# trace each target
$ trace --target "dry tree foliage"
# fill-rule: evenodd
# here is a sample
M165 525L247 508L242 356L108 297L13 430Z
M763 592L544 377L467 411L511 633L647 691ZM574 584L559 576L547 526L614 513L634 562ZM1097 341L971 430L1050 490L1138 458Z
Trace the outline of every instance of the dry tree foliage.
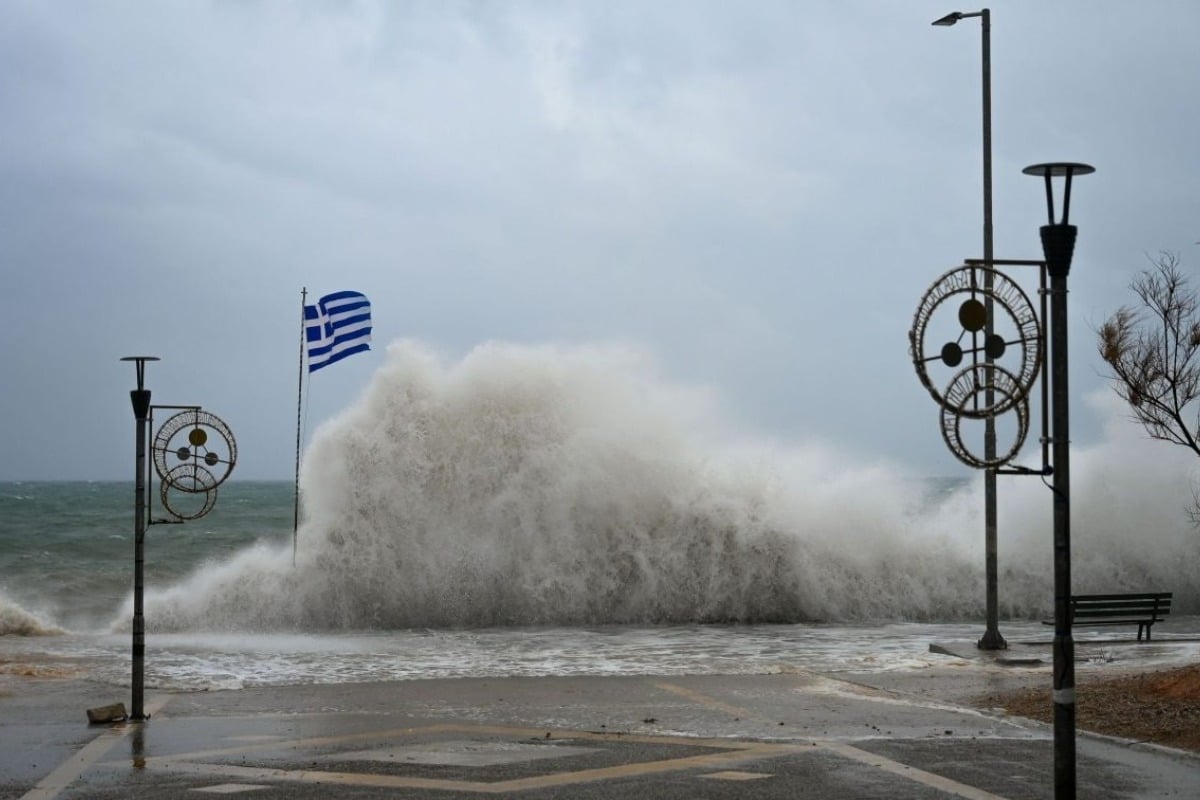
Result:
M1098 351L1109 367L1115 391L1129 404L1133 414L1151 437L1186 447L1200 456L1200 404L1193 404L1200 395L1200 320L1197 297L1181 267L1178 254L1163 252L1151 260L1153 267L1140 273L1130 286L1141 302L1137 308L1126 306L1119 309L1098 329ZM1193 497L1192 520L1200 525L1200 497Z

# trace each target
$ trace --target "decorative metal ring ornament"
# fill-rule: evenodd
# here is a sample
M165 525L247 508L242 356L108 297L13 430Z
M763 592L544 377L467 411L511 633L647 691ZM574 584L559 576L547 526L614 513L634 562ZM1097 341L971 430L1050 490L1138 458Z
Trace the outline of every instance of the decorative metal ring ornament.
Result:
M955 405L954 412L973 418L984 418L1004 413L1027 395L1036 380L1041 362L1041 328L1032 304L1023 290L1003 273L992 269L992 290L983 289L986 268L979 264L971 264L948 271L931 286L921 300L909 333L910 352L919 378L934 399L944 408ZM1013 371L1006 370L1014 382L1003 392L993 391L990 405L985 396L975 397L969 407L948 400L949 390L941 392L930 375L928 365L939 361L950 369L958 367L966 356L970 358L970 367L983 367L989 357L993 364L1007 354L1014 344L1019 355L1020 366ZM961 299L957 312L962 331L957 340L942 343L932 355L925 345L930 320L950 299ZM992 300L993 318L997 308L1004 312L1011 329L986 335L988 325L986 300ZM947 386L953 386L962 371Z
M220 485L230 474L236 462L237 453L236 442L229 428L221 419L207 411L195 409L180 412L167 419L159 429L152 444L153 461L158 474L165 484L173 482L172 488L191 493L207 492ZM198 470L202 469L213 479L210 486L206 481L186 480L182 477L188 473L179 471L180 466L190 466Z
M162 477L160 488L160 499L165 509L179 520L193 520L204 516L211 511L216 502L218 481L210 471L195 463L184 463L175 467ZM173 489L190 495L203 494L203 502L197 510L184 511L172 504L170 494Z
M978 364L967 367L959 372L949 384L941 412L941 427L944 440L951 451L960 461L972 467L985 469L1002 466L1015 458L1023 445L1029 430L1029 410L1026 393L1022 392L1017 377L1004 368L993 365ZM961 428L962 420L973 416L962 411L965 407L979 403L979 395L990 390L999 397L994 406L1004 405L1016 411L1018 428L1012 444L1008 451L991 459L976 455L963 443ZM991 371L990 381L983 373Z

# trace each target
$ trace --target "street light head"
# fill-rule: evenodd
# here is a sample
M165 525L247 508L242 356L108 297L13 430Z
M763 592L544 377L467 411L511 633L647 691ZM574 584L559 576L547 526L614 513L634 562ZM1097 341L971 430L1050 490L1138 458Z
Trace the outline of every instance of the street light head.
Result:
M1052 177L1065 177L1063 201L1063 217L1061 224L1065 225L1069 223L1070 200L1073 177L1095 173L1095 168L1087 164L1075 162L1049 162L1030 165L1022 170L1023 174L1043 177L1045 182L1048 216L1048 223L1052 225L1059 224L1054 221L1054 205L1052 189Z
M931 23L933 26L954 26L963 16L963 12L953 12Z
M1048 223L1040 229L1043 248L1047 269L1052 278L1061 278L1065 280L1070 268L1076 234L1076 227L1069 224L1070 197L1073 176L1093 173L1095 168L1087 164L1072 162L1051 162L1032 165L1023 170L1024 174L1044 177L1048 217ZM1063 217L1061 222L1055 222L1052 180L1055 177L1065 177L1062 203Z
M1023 174L1039 176L1046 175L1059 176L1080 175L1095 173L1095 168L1088 164L1076 162L1049 162L1032 165L1022 169Z
M142 391L144 387L145 366L147 362L161 360L157 356L127 356L120 359L122 361L134 362L136 369L138 392ZM146 399L146 404L148 408L149 396L147 392Z

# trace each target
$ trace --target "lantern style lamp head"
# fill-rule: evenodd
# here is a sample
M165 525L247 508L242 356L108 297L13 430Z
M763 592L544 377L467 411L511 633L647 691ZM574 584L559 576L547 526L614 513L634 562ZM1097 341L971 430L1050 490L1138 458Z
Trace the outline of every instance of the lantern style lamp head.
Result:
M127 356L120 359L122 361L134 362L136 366L138 388L142 389L144 385L145 363L153 361L160 361L159 357L153 356Z
M939 26L946 27L955 25L960 20L969 18L982 17L985 25L988 23L989 9L986 8L979 11L973 12L962 12L958 11L952 12L932 22L932 26Z
M1073 177L1090 174L1096 170L1091 165L1072 162L1052 162L1032 165L1023 169L1024 174L1043 177L1047 202L1048 224L1039 228L1048 272L1053 277L1066 277L1070 268L1077 228L1069 223L1070 202ZM1062 204L1063 213L1061 222L1056 222L1052 177L1065 177Z

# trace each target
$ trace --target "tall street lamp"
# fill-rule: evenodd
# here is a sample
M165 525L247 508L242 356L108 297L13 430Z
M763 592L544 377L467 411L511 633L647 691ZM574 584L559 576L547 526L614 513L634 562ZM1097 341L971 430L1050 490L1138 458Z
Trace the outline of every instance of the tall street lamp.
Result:
M215 503L217 487L228 477L236 461L236 444L230 431L223 421L198 406L160 406L151 404L152 393L145 385L146 363L160 361L157 356L128 356L120 360L136 364L136 388L130 392L135 424L134 540L134 577L131 664L131 720L143 721L149 718L144 709L145 640L144 593L144 550L148 525L197 519L208 513ZM151 519L147 491L151 463L160 477L160 502L173 519ZM151 457L147 457L148 440L155 409L181 409L164 423L149 446ZM195 498L203 497L200 504L185 511L169 498L174 491Z
M135 513L134 526L135 564L134 577L134 607L132 623L132 645L131 649L132 667L131 678L132 704L130 718L139 721L145 719L143 706L144 688L144 621L143 598L144 574L144 543L146 531L146 440L151 401L151 391L145 388L145 366L147 362L160 360L155 356L129 356L120 360L134 362L136 367L136 387L130 394L135 421Z
M1094 173L1094 168L1086 163L1035 163L1022 172L1044 178L1049 223L1039 229L1047 271L1050 276L1050 329L1053 507L1054 594L1055 600L1053 655L1054 756L1056 800L1075 799L1075 694L1074 651L1070 613L1070 510L1067 279L1071 264L1077 228L1069 223L1072 177ZM1054 177L1065 177L1062 204L1062 222L1056 222L1052 182Z
M990 26L990 10L985 8L975 12L953 12L932 22L933 26L952 26L962 19L978 17L981 21L982 41L983 188L983 234L984 288L986 319L985 335L990 338L993 333L993 311L991 293L993 286L993 259L991 101ZM979 649L992 650L1003 649L1008 646L998 629L998 570L996 476L995 468L987 468L984 473L985 507L985 571L986 631L978 643ZM989 463L996 460L996 433L994 417L985 419L984 442L984 457ZM995 402L992 380L988 377L985 401L990 408ZM990 352L985 355L985 364L990 364L993 359Z

